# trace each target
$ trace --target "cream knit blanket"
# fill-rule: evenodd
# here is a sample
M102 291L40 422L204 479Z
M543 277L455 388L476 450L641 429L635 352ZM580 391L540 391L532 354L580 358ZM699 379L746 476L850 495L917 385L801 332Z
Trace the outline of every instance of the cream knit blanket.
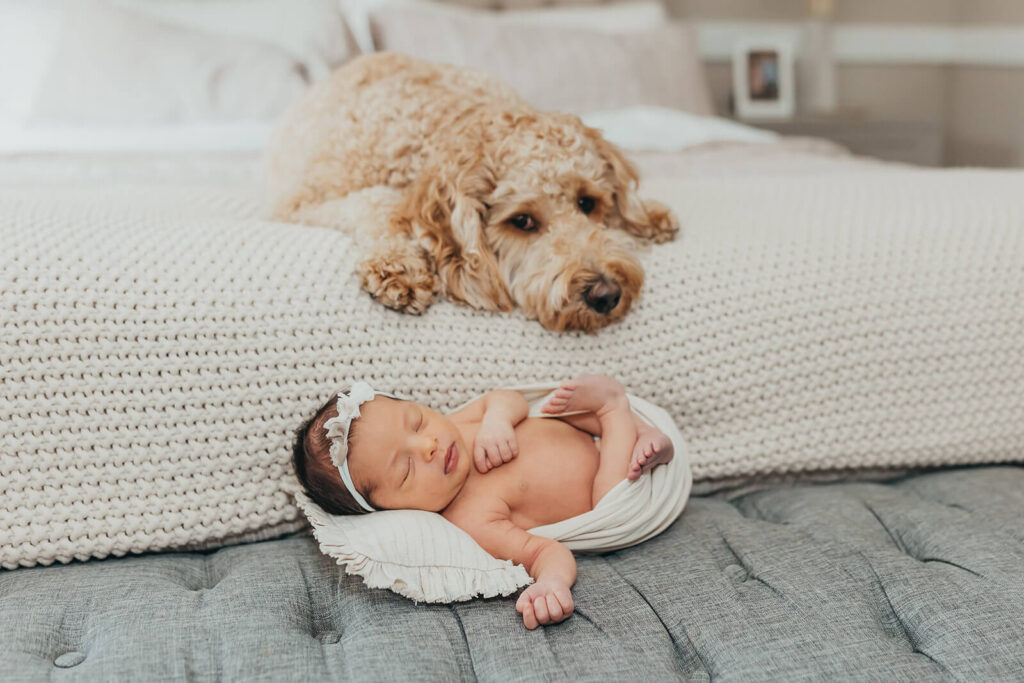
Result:
M584 372L611 373L632 392L668 410L688 444L695 482L778 473L1024 460L1024 175L1008 172L889 170L815 176L654 179L645 193L669 202L680 212L686 236L643 255L648 277L640 303L625 320L593 336L551 333L517 314L492 316L441 302L419 318L382 309L358 288L349 240L337 233L255 220L255 197L180 186L0 191L0 565L8 567L172 548L192 548L279 534L305 525L281 483L291 477L289 453L293 430L338 386L358 378L445 410L495 386L528 384Z

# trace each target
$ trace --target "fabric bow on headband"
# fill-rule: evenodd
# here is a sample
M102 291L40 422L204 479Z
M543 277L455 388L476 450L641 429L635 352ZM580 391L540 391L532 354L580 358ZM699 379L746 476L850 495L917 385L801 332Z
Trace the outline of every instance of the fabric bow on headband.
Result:
M376 392L365 381L358 381L351 386L348 393L339 392L337 402L337 416L326 421L323 426L331 443L330 450L331 461L338 469L344 484L355 500L363 509L369 512L375 511L374 507L369 504L357 490L352 481L347 461L348 451L348 438L352 421L360 416L360 406L364 403L372 400L378 395L394 398L399 397L383 392Z

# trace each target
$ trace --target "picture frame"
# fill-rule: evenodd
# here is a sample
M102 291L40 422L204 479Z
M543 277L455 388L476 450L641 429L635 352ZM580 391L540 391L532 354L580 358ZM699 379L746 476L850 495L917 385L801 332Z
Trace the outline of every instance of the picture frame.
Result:
M734 47L732 62L732 92L737 117L744 119L787 119L793 117L795 109L795 91L794 46L792 42L781 38L753 38L740 41Z

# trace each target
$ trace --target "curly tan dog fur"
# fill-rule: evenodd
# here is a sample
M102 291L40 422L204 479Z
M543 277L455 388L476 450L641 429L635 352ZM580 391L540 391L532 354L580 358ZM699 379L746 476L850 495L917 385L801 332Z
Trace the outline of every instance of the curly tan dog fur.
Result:
M379 53L353 60L316 85L295 107L275 135L268 154L268 172L276 219L337 227L355 233L364 258L358 269L363 286L383 304L408 313L421 313L438 294L478 309L507 311L517 306L551 330L596 330L625 315L639 294L645 275L634 254L634 236L660 242L673 238L679 224L664 205L636 197L636 170L597 130L586 128L576 116L535 111L504 85L479 72L418 61L398 54ZM355 197L364 199L363 215L338 202Z

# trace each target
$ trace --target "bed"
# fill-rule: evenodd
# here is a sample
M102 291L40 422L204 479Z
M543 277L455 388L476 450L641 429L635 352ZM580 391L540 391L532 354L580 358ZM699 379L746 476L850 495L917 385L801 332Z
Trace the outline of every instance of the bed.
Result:
M144 122L69 130L50 101L47 126L0 135L0 210L3 246L0 449L0 670L10 682L67 676L80 680L634 680L716 679L1011 680L1024 671L1024 350L1021 177L1017 172L927 171L860 158L824 141L781 138L681 108L683 100L617 106L586 116L637 161L646 195L673 206L684 223L684 238L642 255L653 280L630 317L598 335L557 335L516 314L478 314L442 301L420 319L385 311L358 290L344 236L325 229L265 222L260 151L272 126L268 121ZM667 408L690 443L695 495L678 521L654 540L613 553L579 555L575 615L559 626L525 631L509 597L428 606L364 585L322 553L283 487L291 432L331 387L357 372L447 409L496 384L530 382L596 368ZM311 72L342 59L338 41L305 37L284 47ZM150 41L190 28L195 7L167 2ZM388 31L352 30L348 51L375 39L402 40L407 7ZM599 19L624 24L664 18L646 5ZM512 14L487 31L511 31L536 19ZM259 66L272 57L248 44L236 49ZM445 10L444 21L481 21L471 10ZM139 18L115 10L119 30L136 31ZM296 45L328 45L337 52L296 55ZM319 278L303 270L310 253L319 254ZM703 107L700 92L681 95L692 109ZM212 10L202 18L207 30L222 18ZM579 34L572 49L583 49L594 37ZM454 330L456 340L424 333Z

